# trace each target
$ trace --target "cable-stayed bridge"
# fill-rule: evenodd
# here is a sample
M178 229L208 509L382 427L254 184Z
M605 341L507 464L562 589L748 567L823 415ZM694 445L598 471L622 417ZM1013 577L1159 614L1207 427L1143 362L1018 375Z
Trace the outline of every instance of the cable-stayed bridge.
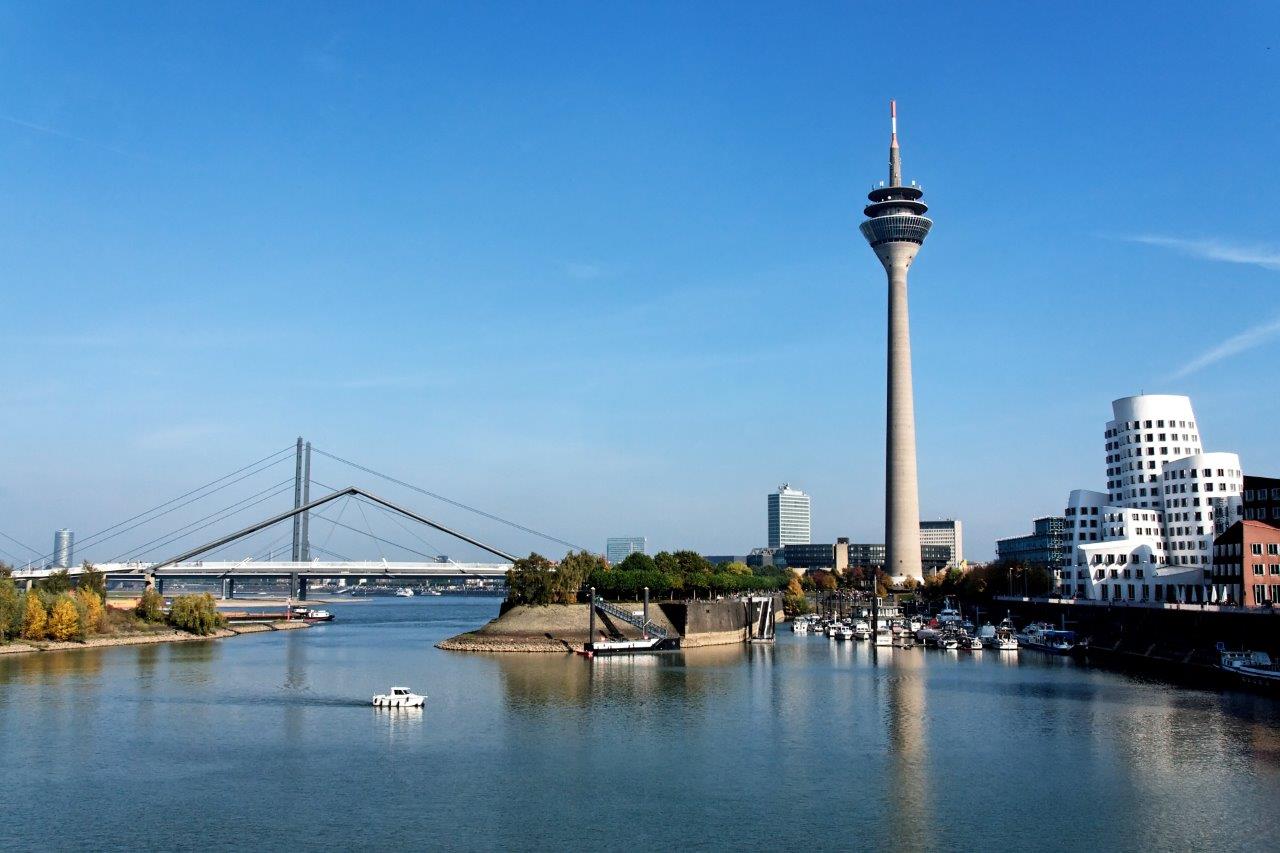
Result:
M570 549L586 550L570 542L453 499L312 446L299 438L297 443L85 537L77 545L78 552L112 555L89 560L112 580L139 579L162 588L166 579L223 579L225 589L232 589L237 578L289 578L293 595L304 598L309 580L335 580L343 584L378 578L417 579L495 578L503 576L514 558L511 553L426 514L416 506L390 499L359 485L333 488L312 477L312 458L314 454L427 500L476 517L486 530L502 527ZM55 554L39 554L14 571L15 578L30 582L64 568L77 575L80 566L59 566ZM379 560L349 558L328 547L335 533L362 539L378 551ZM226 529L228 520L285 500L292 491L290 506L242 527L207 539L211 530ZM265 478L270 484L173 528L173 521L203 511L213 497L258 486ZM481 554L481 559L460 561L447 557L428 537L442 536ZM376 533L370 516L392 522L399 531ZM294 476L277 481L270 474L292 461ZM325 491L313 498L312 486ZM1 531L6 541L22 544ZM120 540L136 542L126 548ZM406 545L402 533L414 542Z

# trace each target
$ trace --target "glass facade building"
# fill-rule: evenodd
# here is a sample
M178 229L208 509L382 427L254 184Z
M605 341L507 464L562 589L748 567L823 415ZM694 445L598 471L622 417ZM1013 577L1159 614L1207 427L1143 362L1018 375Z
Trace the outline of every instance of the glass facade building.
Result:
M632 553L645 553L647 542L646 537L614 537L607 539L606 550L606 558L611 565L617 565Z

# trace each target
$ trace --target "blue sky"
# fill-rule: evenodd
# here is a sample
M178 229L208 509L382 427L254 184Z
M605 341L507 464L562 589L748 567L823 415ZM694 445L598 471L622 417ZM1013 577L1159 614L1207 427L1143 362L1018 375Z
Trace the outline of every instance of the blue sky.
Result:
M0 530L42 550L58 525L90 533L305 436L331 451L600 551L607 535L647 534L652 548L687 546L719 554L763 544L765 494L784 479L813 494L815 539L882 540L884 283L880 267L856 230L867 188L885 177L888 97L898 98L906 177L922 182L936 225L911 274L922 513L965 520L970 557L992 556L994 540L1062 507L1069 488L1102 485L1102 430L1113 398L1143 391L1192 395L1208 449L1239 451L1246 471L1277 474L1275 366L1280 355L1280 243L1276 210L1280 9L1273 4L806 4L271 4L43 4L10 4L0 14L0 313L7 345L0 366ZM516 551L545 545L417 497L412 503ZM360 481L318 463L318 480Z

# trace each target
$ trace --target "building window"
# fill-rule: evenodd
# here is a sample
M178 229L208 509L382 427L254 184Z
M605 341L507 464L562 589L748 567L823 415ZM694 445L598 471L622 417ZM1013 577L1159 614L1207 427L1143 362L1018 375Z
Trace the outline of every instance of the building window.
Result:
M1256 563L1252 565L1254 575L1264 575L1264 568L1262 563Z

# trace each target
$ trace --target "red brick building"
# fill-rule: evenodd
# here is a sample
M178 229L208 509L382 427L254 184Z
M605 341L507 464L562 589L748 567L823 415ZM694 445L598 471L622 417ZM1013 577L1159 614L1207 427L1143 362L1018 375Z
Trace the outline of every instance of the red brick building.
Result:
M1220 601L1250 607L1280 605L1280 527L1254 519L1245 519L1234 524L1214 540L1212 581Z

